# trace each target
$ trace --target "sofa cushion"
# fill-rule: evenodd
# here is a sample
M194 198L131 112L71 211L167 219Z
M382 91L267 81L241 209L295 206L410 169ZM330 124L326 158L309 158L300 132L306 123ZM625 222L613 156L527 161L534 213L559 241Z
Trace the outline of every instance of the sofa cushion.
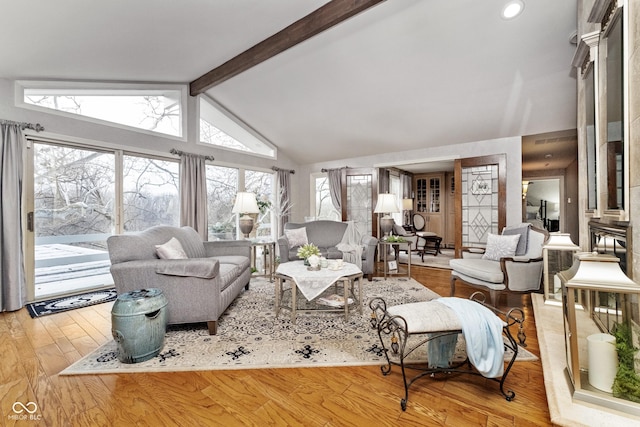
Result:
M300 228L285 230L284 231L289 244L289 248L299 247L309 243L307 234L305 226Z
M250 261L248 257L237 255L225 255L221 256L216 256L212 258L216 260L222 264L232 264L237 266L241 268L241 269L245 269L250 267Z
M498 261L504 257L514 257L520 236L519 234L513 235L497 235L489 233L487 241L487 246L484 254L481 258L489 260Z
M343 252L339 250L334 246L334 247L325 248L321 251L327 259L342 259L343 257Z
M170 240L163 244L159 245L155 245L157 255L161 259L186 259L187 256L180 242L173 236Z
M240 275L244 271L245 270L234 264L221 263L219 268L219 272L218 277L216 280L220 279L221 292L234 282Z
M215 261L210 258L199 258L195 259L185 259L167 260L164 262L160 262L156 268L156 273L165 275L187 277L194 277L208 279L215 277L219 271L219 262Z
M449 263L452 269L465 275L484 281L495 283L503 283L504 279L504 276L499 262L485 259L467 258L461 259L452 259Z

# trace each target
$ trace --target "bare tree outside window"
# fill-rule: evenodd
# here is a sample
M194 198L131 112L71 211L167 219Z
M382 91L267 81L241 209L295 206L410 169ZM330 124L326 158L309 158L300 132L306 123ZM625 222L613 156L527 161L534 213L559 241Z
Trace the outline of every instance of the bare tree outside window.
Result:
M232 240L236 238L236 214L232 213L233 203L237 192L238 178L238 170L234 168L207 165L206 178L207 178L208 208L209 240Z
M174 161L170 161L126 155L123 159L123 200L124 218L123 222L124 230L128 232L135 231L141 231L155 225L169 225L178 226L180 221L179 178L179 164Z
M271 206L273 206L273 196L274 174L248 170L245 173L245 191L251 192L255 193L262 211L258 214L258 224L256 232L256 237L271 237L272 233L271 226Z
M219 145L220 146L248 152L252 151L246 146L202 118L200 120L200 141L209 144Z
M169 91L164 95L142 95L119 94L115 89L112 94L92 94L90 90L86 95L45 95L36 89L25 89L24 102L30 104L65 112L108 121L138 128L177 136L181 136L181 105L178 91Z
M329 182L327 175L326 176L316 178L315 182L316 186L316 190L315 194L316 198L315 209L315 217L318 219L325 219L339 221L341 220L341 214L335 208L331 200Z
M35 144L34 204L38 236L55 236L112 233L114 220L114 189L115 171L113 154L40 144Z

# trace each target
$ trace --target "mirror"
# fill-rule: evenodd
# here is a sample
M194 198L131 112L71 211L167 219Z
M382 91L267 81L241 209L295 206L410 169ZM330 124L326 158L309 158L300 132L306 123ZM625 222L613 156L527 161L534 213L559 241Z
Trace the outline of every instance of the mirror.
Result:
M596 127L595 104L595 80L593 67L590 67L584 78L585 91L586 135L587 176L587 187L588 191L587 202L587 209L593 210L597 210L597 166Z
M617 18L610 23L610 29L605 40L606 44L606 124L607 140L606 149L606 175L607 209L624 210L624 162L624 114L623 83L624 79L623 58L623 23L619 13Z

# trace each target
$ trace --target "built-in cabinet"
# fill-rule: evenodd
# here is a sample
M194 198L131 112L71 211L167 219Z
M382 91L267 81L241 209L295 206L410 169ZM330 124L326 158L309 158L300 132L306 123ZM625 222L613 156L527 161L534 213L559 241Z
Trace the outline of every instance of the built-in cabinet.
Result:
M415 207L414 212L422 216L425 220L425 226L423 231L435 232L438 236L444 236L446 230L445 225L447 219L445 215L446 209L446 198L443 193L446 193L445 177L445 173L437 173L433 174L419 174L414 176L415 202Z

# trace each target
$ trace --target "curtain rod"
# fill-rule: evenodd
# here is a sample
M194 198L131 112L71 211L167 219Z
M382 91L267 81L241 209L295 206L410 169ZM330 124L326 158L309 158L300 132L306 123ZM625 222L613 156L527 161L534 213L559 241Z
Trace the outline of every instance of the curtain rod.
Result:
M16 125L20 126L22 130L27 129L35 130L37 132L43 131L46 129L38 123L34 124L26 122L19 122L8 120L0 119L0 124Z
M274 165L271 169L274 171L278 172L279 171L283 171L288 172L292 174L295 174L295 170L291 170L279 168L275 166Z
M171 154L174 154L179 156L186 155L190 155L204 158L204 159L212 161L216 159L213 156L201 155L191 153L187 153L173 148L170 151Z
M325 173L330 171L346 169L349 169L349 166L344 166L344 167L329 169L323 168L322 167L321 172Z

